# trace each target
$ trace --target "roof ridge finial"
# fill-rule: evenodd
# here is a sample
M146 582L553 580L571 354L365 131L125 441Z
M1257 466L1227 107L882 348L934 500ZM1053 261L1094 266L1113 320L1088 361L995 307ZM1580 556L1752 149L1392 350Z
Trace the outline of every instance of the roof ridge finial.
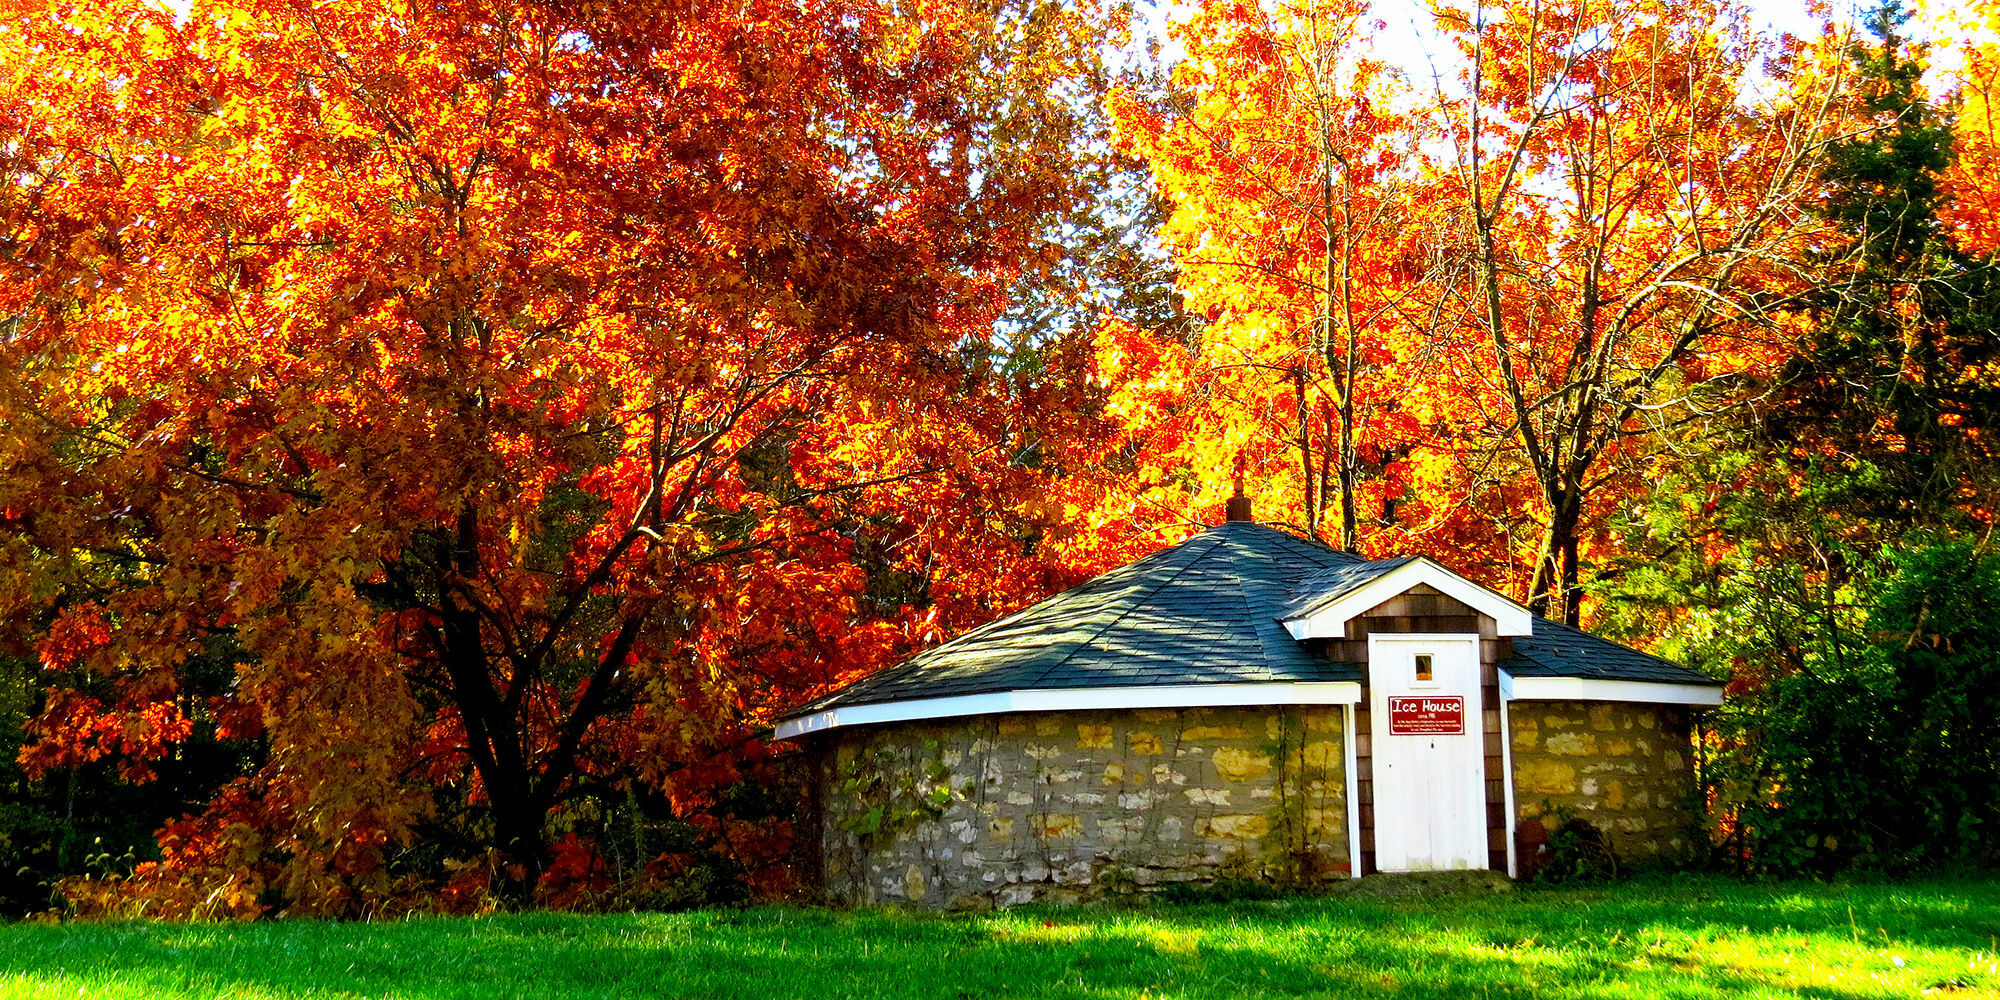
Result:
M1227 502L1225 508L1225 522L1247 521L1254 522L1252 503L1245 491L1245 473L1248 461L1240 452L1235 459L1234 478L1235 493Z

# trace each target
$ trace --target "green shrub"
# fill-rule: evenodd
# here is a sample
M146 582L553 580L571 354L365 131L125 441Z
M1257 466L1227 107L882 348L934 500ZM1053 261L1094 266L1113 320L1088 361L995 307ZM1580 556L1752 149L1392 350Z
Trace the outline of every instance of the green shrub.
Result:
M1872 595L1860 631L1836 630L1793 670L1743 687L1723 725L1733 751L1718 761L1717 777L1736 805L1734 831L1739 860L1757 870L1796 871L1855 866L1891 870L2000 861L2000 558L1957 543L1890 554L1866 591Z

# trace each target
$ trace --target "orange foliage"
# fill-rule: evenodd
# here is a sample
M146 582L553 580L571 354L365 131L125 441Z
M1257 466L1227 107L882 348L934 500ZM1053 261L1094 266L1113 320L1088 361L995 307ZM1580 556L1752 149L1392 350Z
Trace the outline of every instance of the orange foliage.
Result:
M1383 65L1364 54L1366 4L1309 2L1265 8L1233 3L1204 4L1173 31L1185 51L1166 97L1155 105L1127 89L1111 105L1122 144L1149 163L1158 186L1174 209L1161 235L1175 258L1187 309L1208 321L1197 343L1164 343L1148 332L1112 324L1099 340L1100 371L1114 388L1110 410L1146 442L1136 485L1150 501L1190 517L1189 501L1211 508L1228 495L1238 456L1250 460L1264 516L1339 541L1344 535L1339 503L1344 480L1361 492L1358 516L1376 518L1390 495L1386 477L1355 484L1347 472L1356 438L1376 469L1400 443L1396 400L1373 379L1392 356L1387 343L1408 286L1399 280L1410 252L1397 233L1412 214L1402 186L1416 134Z
M0 624L16 649L34 645L57 686L23 759L38 770L116 755L136 780L200 718L269 747L258 771L161 833L164 859L120 883L71 887L79 899L142 904L153 914L359 913L405 906L475 907L483 891L525 902L543 879L588 884L587 840L555 840L578 806L638 786L691 809L743 775L755 728L782 708L1070 581L1043 545L1045 484L1091 458L1084 357L1072 344L1039 345L1036 364L1006 368L987 343L1022 261L1044 258L1051 214L1076 200L1077 117L1019 96L1089 91L1114 12L1097 6L773 2L610 5L198 0L180 16L137 0L14 3L0 22ZM780 829L744 830L722 821L710 839L758 873L782 856ZM411 844L455 829L444 880L398 867ZM195 656L226 656L234 676L218 691L196 690L186 668Z
M1272 515L1317 532L1341 449L1325 443L1352 433L1355 477L1341 493L1357 507L1361 551L1428 551L1552 613L1578 616L1581 567L1606 550L1605 518L1619 496L1643 487L1659 429L1685 413L1724 404L1744 375L1766 373L1787 356L1783 303L1811 280L1801 269L1821 225L1811 212L1815 157L1838 129L1830 110L1838 48L1755 36L1744 7L1729 0L1630 0L1618 3L1497 2L1434 10L1433 27L1446 44L1434 87L1421 66L1402 77L1373 62L1364 5L1314 0L1261 8L1220 1L1199 6L1175 31L1189 54L1166 98L1149 103L1129 94L1114 107L1122 140L1146 160L1175 212L1166 232L1190 306L1210 324L1185 345L1126 328L1100 338L1100 356L1125 433L1149 447L1135 489L1177 509L1220 502L1235 455L1250 457Z
M1952 123L1955 133L1954 161L1941 180L1941 188L1947 196L1941 213L1959 250L1969 255L1984 257L2000 250L2000 41L1995 41L1995 33L2000 30L2000 8L1989 2L1950 6L1950 12L1965 20L1966 37L1958 46L1961 63L1956 82L1958 102L1957 117Z

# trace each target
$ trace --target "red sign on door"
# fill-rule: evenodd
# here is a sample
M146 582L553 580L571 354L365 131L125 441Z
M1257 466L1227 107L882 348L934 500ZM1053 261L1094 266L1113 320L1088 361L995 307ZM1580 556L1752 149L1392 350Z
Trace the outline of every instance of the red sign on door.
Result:
M1460 696L1392 696L1387 699L1391 735L1460 735L1464 733L1464 698Z

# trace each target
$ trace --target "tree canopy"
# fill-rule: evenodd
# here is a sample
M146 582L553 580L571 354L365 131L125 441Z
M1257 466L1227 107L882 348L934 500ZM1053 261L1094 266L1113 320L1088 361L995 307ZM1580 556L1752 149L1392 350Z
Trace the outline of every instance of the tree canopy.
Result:
M1665 643L1781 704L1835 643L1812 616L1935 637L1909 596L1960 551L1978 563L1967 594L1991 583L1994 386L1995 48L1969 44L1960 81L1934 95L1892 2L1857 36L1773 37L1739 0L1502 0L1429 10L1430 65L1390 66L1373 47L1382 13L1352 0L1191 3L1150 49L1118 0L372 3L349 0L24 0L0 12L0 708L14 763L1 776L36 843L73 906L104 911L236 916L684 902L723 885L778 892L794 874L786 785L758 728L805 699L1215 521L1236 476L1251 478L1262 518L1367 555L1429 552L1548 615ZM85 864L59 829L81 821L129 841ZM1961 655L1881 648L1864 661L1894 675ZM1805 769L1758 756L1743 779L1756 796ZM1893 567L1896 599L1870 617L1850 597ZM142 787L147 820L118 820L111 797Z

